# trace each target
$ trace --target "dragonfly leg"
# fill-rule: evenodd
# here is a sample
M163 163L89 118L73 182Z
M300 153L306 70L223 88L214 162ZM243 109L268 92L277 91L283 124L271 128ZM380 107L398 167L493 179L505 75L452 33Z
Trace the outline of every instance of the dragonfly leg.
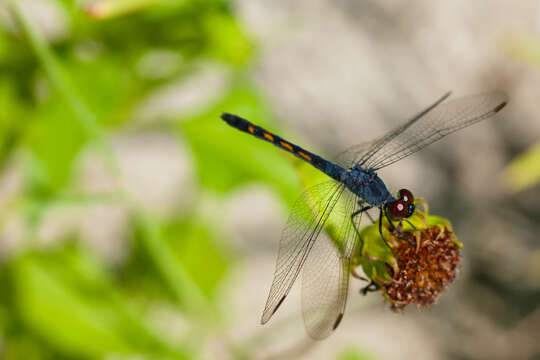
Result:
M384 212L382 207L380 208L379 223L379 232L383 241L390 250L392 251L392 247L389 245L384 237L382 229L382 224L383 214ZM391 223L393 227L393 225L390 220L390 225ZM387 213L386 216L388 217Z
M367 286L363 287L360 291L364 296L367 295L368 292L372 292L376 291L380 289L380 286L372 280L371 281Z
M360 234L358 229L354 221L354 218L364 212L365 212L373 207L371 206L366 206L356 211L351 214L351 222L355 230L355 231L359 238L360 236ZM372 220L370 215L367 213L371 220Z
M361 250L363 247L363 240L357 227L354 220L355 217L372 208L372 206L366 206L356 211L351 214L351 222L354 229L357 235L360 240L361 244ZM372 220L370 215L367 213L369 218ZM360 201L359 204L361 205Z
M366 212L366 214L371 222L374 224L376 222L370 214L369 212ZM371 206L370 208L372 208Z
M389 223L393 233L394 232L397 230L397 229L390 218L387 212L385 211L384 210L384 215L385 215ZM382 214L381 215L382 217Z

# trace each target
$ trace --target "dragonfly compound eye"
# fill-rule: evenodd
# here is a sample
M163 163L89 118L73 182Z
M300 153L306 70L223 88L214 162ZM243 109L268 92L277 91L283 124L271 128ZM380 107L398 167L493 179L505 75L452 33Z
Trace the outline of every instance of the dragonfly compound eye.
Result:
M412 204L408 204L401 200L397 200L393 202L392 202L387 205L387 209L389 212L390 217L394 220L398 220L406 218L410 216L409 213L412 215L411 209L409 205L413 206L412 210L414 211L414 205Z
M406 204L413 204L414 202L414 197L412 193L409 190L405 189L401 189L398 193L398 199L402 201Z

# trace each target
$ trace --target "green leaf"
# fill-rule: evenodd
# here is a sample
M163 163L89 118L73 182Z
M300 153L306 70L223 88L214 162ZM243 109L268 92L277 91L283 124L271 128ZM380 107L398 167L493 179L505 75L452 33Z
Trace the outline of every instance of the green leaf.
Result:
M10 265L13 287L13 302L17 307L17 311L22 323L30 332L43 339L60 353L72 356L98 358L110 353L131 354L158 354L180 358L184 358L183 352L170 349L148 331L140 318L131 314L132 306L116 292L106 274L95 260L72 246L59 251L50 253L40 252L28 253L13 261Z
M515 192L520 191L540 183L540 143L538 143L519 156L511 162L511 164L506 167L503 174L505 183L510 190Z
M114 57L101 57L93 61L82 61L74 60L65 64L65 70L74 85L80 92L84 94L84 100L95 113L97 118L102 126L118 125L126 121L126 115L131 109L135 101L146 88L146 84L137 79L133 69L126 67L125 61Z
M209 41L207 53L212 57L237 66L245 65L252 53L253 47L242 31L235 19L226 14L216 14L205 17L205 28L207 32Z
M526 63L536 66L540 66L540 40L538 37L527 35L520 35L516 36L510 36L505 39L505 47L508 52L516 58Z
M29 122L28 111L24 104L16 97L16 86L5 77L0 80L0 169L5 163L5 159L11 154L12 150L16 147L27 128Z
M397 268L397 261L394 257L392 252L388 246L383 241L379 232L378 223L377 221L376 224L364 227L360 232L361 240L361 244L358 255L353 259L353 263L361 265L366 275L370 278L379 283L385 280L390 280L391 278L386 266L388 265L395 269ZM382 229L386 239L388 239L389 233L386 229Z
M353 349L348 349L343 351L337 356L337 360L370 360L374 359L374 358L365 352L357 349L351 348Z
M166 227L164 233L165 240L169 243L172 248L187 272L202 291L209 299L217 300L215 297L217 288L229 267L229 256L225 251L223 247L218 244L216 236L211 230L210 224L206 224L200 220L192 218L182 221L178 221L171 224Z
M194 316L196 321L204 320L203 325L217 325L219 318L216 310L203 290L205 286L209 293L212 289L212 283L203 283L207 278L195 274L188 264L183 262L179 253L175 250L175 246L182 246L174 242L186 241L187 247L197 239L188 237L200 235L197 231L184 233L187 237L178 238L176 236L169 238L166 229L166 225L140 211L135 213L134 219L137 230L137 241L150 258L150 262L165 285L171 292L177 302L182 305L187 315ZM196 271L202 271L199 267Z
M84 129L75 119L72 113L63 101L54 99L36 109L29 120L31 124L26 137L26 142L31 150L34 161L29 172L32 188L39 193L44 193L56 192L66 187L71 177L76 157L87 139Z
M127 282L138 291L153 293L158 296L170 296L188 309L190 304L206 302L216 303L219 299L217 291L231 265L231 256L220 243L216 230L197 217L191 217L184 219L161 223L136 217L138 231L135 238L134 256L126 268L129 272ZM156 286L156 277L161 278L162 282Z

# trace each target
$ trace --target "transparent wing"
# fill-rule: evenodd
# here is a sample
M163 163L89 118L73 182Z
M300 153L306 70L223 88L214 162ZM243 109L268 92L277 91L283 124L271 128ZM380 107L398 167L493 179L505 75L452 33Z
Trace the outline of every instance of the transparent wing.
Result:
M345 310L349 284L350 260L357 243L357 236L352 225L350 216L357 208L358 204L354 195L346 190L329 218L327 229L328 233L324 232L320 234L319 238L313 246L303 269L302 278L302 309L305 327L311 337L319 340L327 337L335 330L341 321ZM355 218L355 223L360 224L360 215Z
M374 140L355 145L340 153L335 161L346 168L350 168L356 164L363 164L368 158L372 156L394 138L406 129L410 125L418 120L437 106L450 96L451 92L448 92L427 108L399 127L390 131L381 137Z
M368 151L374 147L379 140L378 139L372 141L364 142L350 147L345 150L334 157L333 161L339 165L340 165L346 169L349 169L362 158L363 155Z
M451 133L494 115L507 104L507 96L502 92L492 92L457 99L439 105L440 101L425 111L420 116L413 119L402 126L390 132L383 143L377 147L375 151L368 152L359 163L364 168L380 169L416 152Z
M306 190L294 205L281 237L273 281L261 320L262 324L266 323L284 301L307 258L309 253L317 239L333 209L345 189L343 184L331 181L316 185Z
M507 96L501 92L492 92L461 98L443 103L451 93L447 93L426 109L402 125L390 131L385 135L371 142L355 146L342 153L337 161L342 165L349 168L356 164L366 168L381 169L417 151L451 133L494 115L507 104Z

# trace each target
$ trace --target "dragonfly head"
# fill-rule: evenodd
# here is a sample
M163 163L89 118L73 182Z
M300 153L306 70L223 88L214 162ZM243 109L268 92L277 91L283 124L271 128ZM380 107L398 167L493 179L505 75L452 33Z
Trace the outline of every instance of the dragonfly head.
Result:
M392 220L399 220L407 218L411 216L414 212L415 208L414 201L414 197L410 191L406 189L402 189L398 191L396 200L386 203L385 210Z

